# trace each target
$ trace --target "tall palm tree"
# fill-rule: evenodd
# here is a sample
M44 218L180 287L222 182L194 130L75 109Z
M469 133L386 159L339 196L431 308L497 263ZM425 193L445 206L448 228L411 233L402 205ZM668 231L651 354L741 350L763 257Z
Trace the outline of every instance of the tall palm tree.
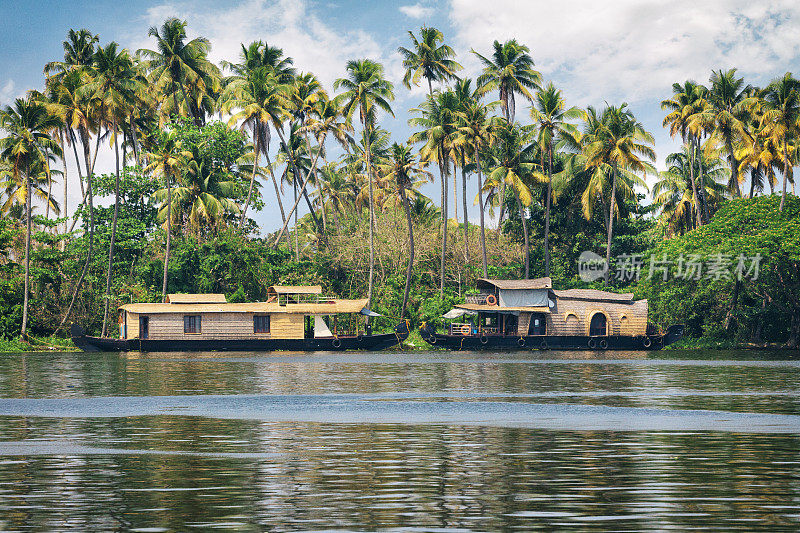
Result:
M409 236L409 257L400 317L404 317L406 310L409 296L414 257L415 255L413 225L407 192L412 185L416 177L421 176L429 177L430 173L423 168L421 164L417 162L410 146L393 143L390 150L391 152L390 159L378 167L385 177L394 181L403 206L407 221Z
M583 153L586 170L591 172L592 179L585 195L602 194L607 177L611 175L611 187L608 216L606 260L606 284L609 280L611 248L616 207L616 195L619 174L625 172L633 177L639 174L655 173L655 169L650 161L655 160L656 155L651 146L655 143L652 136L627 108L627 103L620 106L607 106L599 116L592 107L588 107L586 130L583 139Z
M530 241L529 237L527 209L531 204L533 199L532 193L529 185L535 181L542 182L545 178L535 163L538 146L534 143L529 143L530 132L525 131L522 127L505 122L498 132L497 141L492 154L492 171L488 174L483 190L490 190L500 188L504 185L511 187L522 223L524 244L523 249L524 256L525 280L530 277Z
M711 135L723 145L728 155L730 167L730 175L729 186L736 197L741 197L740 178L738 171L739 162L736 157L735 146L739 141L749 137L746 127L751 101L747 100L752 88L744 83L744 78L736 78L736 69L731 69L727 71L713 71L709 81L711 85L705 97L706 104L701 112L695 114L690 121L690 127L701 128Z
M291 89L289 85L280 82L279 78L265 67L261 66L249 71L243 71L242 75L231 80L223 93L223 112L234 112L229 121L229 126L241 121L241 129L248 127L252 130L255 157L248 192L242 211L239 225L242 229L246 217L246 213L251 200L255 177L257 173L259 157L263 152L267 161L267 167L273 183L282 218L286 220L280 192L277 181L274 175L269 155L269 146L271 138L270 124L280 131L285 114Z
M450 174L450 162L454 157L454 144L456 137L458 122L458 115L460 103L455 93L451 90L443 91L437 91L431 96L418 108L410 110L420 114L408 120L409 125L419 127L420 131L413 134L410 140L415 143L424 143L420 151L420 155L423 162L437 162L441 178L442 196L442 242L440 272L440 294L443 293L445 277L445 264L448 234L448 186L447 179Z
M104 48L99 48L95 54L94 61L89 70L92 76L92 81L84 86L83 90L90 95L92 100L96 101L99 108L106 110L107 129L111 131L114 137L115 159L115 194L106 281L104 315L101 336L105 336L107 332L108 314L110 303L111 282L119 208L120 182L119 123L127 121L127 115L135 97L139 76L132 59L126 49L119 50L116 42L111 42Z
M150 164L143 170L163 177L165 184L166 194L164 199L166 206L165 218L166 240L162 287L162 302L166 300L166 296L173 216L172 211L172 183L179 181L183 170L192 158L192 153L184 149L181 141L174 130L161 134L154 151L147 154Z
M774 139L777 145L781 146L783 158L783 179L781 201L778 210L782 212L785 202L787 182L790 171L789 152L789 141L793 140L795 144L800 140L800 82L787 72L784 76L771 82L764 93L764 113L761 120L765 133Z
M64 74L91 65L93 61L95 50L95 45L99 40L98 35L92 33L86 29L82 29L77 31L70 29L67 35L67 40L63 41L64 57L64 61L58 61L48 62L44 68L44 74L49 77L54 74L59 77Z
M689 153L692 159L697 158L699 149L699 135L700 131L693 119L696 114L703 110L705 103L705 97L708 91L705 87L689 80L682 84L674 83L672 87L674 93L672 97L661 102L662 109L670 111L663 120L663 126L668 127L672 136L679 135L685 144L689 145L691 149ZM703 222L702 211L700 207L702 191L698 188L695 173L695 167L693 163L688 166L693 200L696 204L694 210L697 226L701 226Z
M576 107L567 108L560 91L550 82L545 88L537 91L530 113L538 132L538 140L542 154L547 163L547 182L545 223L544 234L545 268L545 276L550 276L550 253L549 249L550 215L552 200L553 159L557 139L566 137L569 143L573 145L579 143L580 134L575 126L566 121L584 117L583 111Z
M382 65L369 59L349 60L346 67L347 77L337 79L334 83L334 90L344 89L343 93L337 96L337 102L341 104L345 116L351 121L354 112L358 108L360 121L367 141L366 152L366 171L368 182L370 203L369 208L370 225L369 232L370 264L368 287L368 303L371 303L374 274L374 214L373 175L370 155L369 140L369 130L373 128L376 118L376 107L394 116L389 102L394 100L393 84L385 79Z
M533 99L531 89L539 88L541 81L541 74L533 69L534 63L528 47L519 43L514 38L503 43L494 40L491 58L486 57L472 50L484 66L482 74L477 78L478 94L484 94L497 88L504 118L510 123L514 122L516 93L520 94L529 101ZM498 227L502 225L505 208L505 186L501 186L501 200Z
M27 329L30 275L30 251L32 231L32 191L34 186L31 180L33 171L37 162L41 162L49 175L49 162L47 154L61 155L60 146L46 132L59 127L61 123L57 117L49 113L43 105L29 100L17 98L13 106L6 106L0 114L0 128L6 132L7 136L0 139L0 158L7 160L11 166L12 175L20 182L26 181L26 201L25 205L26 229L23 312L21 330L21 338L25 338Z
M481 155L494 142L500 122L497 118L488 116L495 104L484 104L476 98L462 106L458 113L458 128L455 141L456 145L467 151L471 151L471 157L477 171L478 183L478 196L483 276L488 278L488 264L485 235L485 215L484 210Z
M178 102L177 91L181 92L188 111L198 126L202 125L203 119L198 114L187 93L187 86L191 85L203 90L207 87L209 80L215 80L219 76L217 67L207 59L211 46L207 38L199 37L187 42L186 22L175 18L169 18L163 24L160 29L154 26L149 29L148 35L156 38L157 51L142 48L136 53L147 59L145 65L150 71L149 78L155 88L165 94L171 94L173 101L173 112L178 114L180 107Z
M429 95L433 94L432 81L445 81L456 77L455 73L463 68L459 63L452 59L456 55L451 47L443 43L444 37L441 31L435 28L422 26L420 30L420 39L415 36L412 31L407 31L412 43L412 50L399 46L398 51L403 58L403 65L405 72L403 83L409 89L412 83L418 87L420 80L423 76L427 80L429 87Z

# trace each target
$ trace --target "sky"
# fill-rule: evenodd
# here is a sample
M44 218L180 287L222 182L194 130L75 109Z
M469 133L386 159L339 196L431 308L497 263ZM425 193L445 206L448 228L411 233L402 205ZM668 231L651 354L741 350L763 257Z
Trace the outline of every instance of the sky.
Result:
M4 105L31 88L42 88L44 63L63 58L62 42L70 28L86 28L99 35L101 45L113 40L133 51L154 46L146 31L173 15L187 21L189 37L201 35L211 39L213 61L237 61L241 43L261 40L284 49L300 71L316 73L331 94L333 80L344 75L346 60L367 57L381 62L395 85L394 117L384 115L379 122L401 143L413 132L407 124L409 112L423 100L426 87L402 87L403 70L397 46L409 46L408 32L425 25L440 29L466 69L458 74L474 78L481 70L473 50L488 55L493 41L514 38L527 45L542 76L562 90L569 105L598 107L625 102L655 138L660 170L667 155L680 147L662 126L661 100L670 97L672 83L692 79L705 84L712 70L734 68L750 83L762 86L787 72L800 73L800 3L795 0L670 0L561 0L557 2L533 0L363 1L290 0L170 1L51 1L23 2L0 0L0 104ZM268 206L261 213L252 214L264 235L280 227L280 215ZM107 147L98 156L97 173L113 171L114 157ZM527 105L518 99L517 120L529 121ZM436 184L423 189L433 199L440 197ZM77 192L69 198L70 211L79 199ZM76 180L74 166L68 172Z

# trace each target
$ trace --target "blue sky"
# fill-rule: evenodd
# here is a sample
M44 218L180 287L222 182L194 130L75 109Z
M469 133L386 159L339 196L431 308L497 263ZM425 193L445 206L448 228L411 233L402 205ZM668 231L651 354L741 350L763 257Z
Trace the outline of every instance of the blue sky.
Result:
M424 87L410 91L401 86L402 70L396 48L409 42L406 32L425 24L440 28L466 68L464 74L472 77L480 70L470 48L487 54L494 39L516 38L530 47L538 68L562 90L571 105L587 106L626 101L655 138L659 164L678 146L661 126L660 101L670 95L671 82L689 79L705 82L712 69L736 67L748 82L761 85L789 70L800 75L800 4L794 0L764 0L757 3L741 0L677 0L670 2L635 0L562 0L558 2L509 0L390 1L235 0L230 2L192 1L58 1L18 2L0 0L0 104L43 83L43 63L63 57L61 44L69 28L87 28L100 35L102 44L114 40L133 50L152 46L146 30L172 15L187 20L190 36L203 35L212 40L212 60L236 60L240 43L260 39L279 46L294 59L298 70L315 72L331 91L332 80L342 75L347 59L368 57L381 61L396 85L395 118L384 117L382 123L399 142L408 138L407 113L423 99ZM272 209L256 215L264 233L274 230L280 219ZM110 152L100 152L97 171L111 170L114 160ZM527 106L518 102L518 120L527 120ZM438 199L438 189L431 185L426 193Z

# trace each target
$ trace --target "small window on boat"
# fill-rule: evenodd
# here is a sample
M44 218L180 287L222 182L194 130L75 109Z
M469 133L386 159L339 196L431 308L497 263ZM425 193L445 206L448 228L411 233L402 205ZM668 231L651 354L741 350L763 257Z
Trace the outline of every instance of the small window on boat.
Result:
M201 333L201 315L189 315L184 317L184 334L197 334Z
M254 333L270 333L270 315L254 315L253 319L254 321Z

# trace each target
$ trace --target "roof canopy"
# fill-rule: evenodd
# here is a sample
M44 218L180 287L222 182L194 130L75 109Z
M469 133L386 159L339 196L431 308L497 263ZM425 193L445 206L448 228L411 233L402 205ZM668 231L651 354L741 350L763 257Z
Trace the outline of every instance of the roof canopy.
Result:
M544 289L550 289L552 286L551 277L542 277L542 278L523 280L509 280L481 279L477 280L477 287L480 289L491 289L495 288L503 290L521 290Z
M552 290L557 298L603 301L633 302L633 293L626 293L622 294L592 289L570 289L566 290Z
M367 304L367 298L351 300L332 300L322 303L299 303L288 306L280 305L276 302L228 303L133 303L120 306L120 308L128 312L140 314L161 314L165 313L180 314L221 313L265 313L288 314L328 315L340 313L360 313Z
M322 289L321 285L305 286L274 285L268 288L268 294L272 295L275 294L322 294Z
M166 303L176 304L197 303L226 303L226 298L224 294L218 294L209 293L205 294L171 294L167 296Z
M466 303L464 304L456 304L455 307L459 309L470 311L485 312L494 313L517 312L551 313L550 308L545 306L515 306L511 307L492 305L472 304Z

